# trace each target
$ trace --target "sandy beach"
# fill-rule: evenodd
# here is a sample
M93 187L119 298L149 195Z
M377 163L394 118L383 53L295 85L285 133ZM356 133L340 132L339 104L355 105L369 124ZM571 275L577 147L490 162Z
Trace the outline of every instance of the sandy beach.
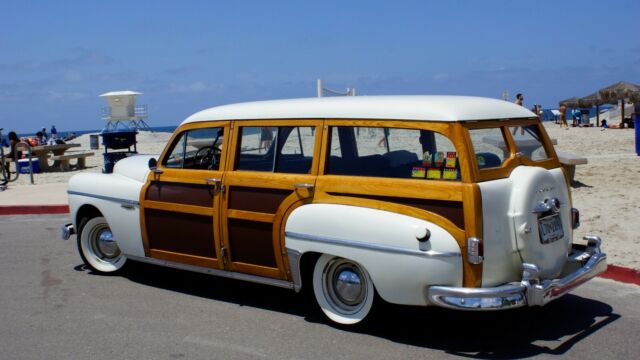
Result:
M550 136L557 140L556 149L581 155L588 158L588 164L577 166L575 178L576 186L572 189L574 206L581 211L581 226L574 234L574 240L588 234L594 234L603 237L603 248L609 257L609 263L634 268L640 268L640 244L637 240L634 215L640 213L640 158L635 154L634 129L571 128L567 130L561 129L558 125L547 122L545 126ZM87 168L83 170L34 174L35 186L44 184L65 183L74 175L81 171L101 172L103 164L102 149L90 150L88 133L70 142L81 144L80 151L93 151L95 155L87 159ZM159 132L154 133L139 132L137 148L140 154L160 154L171 134ZM28 175L21 175L16 183L11 184L11 187L30 187Z

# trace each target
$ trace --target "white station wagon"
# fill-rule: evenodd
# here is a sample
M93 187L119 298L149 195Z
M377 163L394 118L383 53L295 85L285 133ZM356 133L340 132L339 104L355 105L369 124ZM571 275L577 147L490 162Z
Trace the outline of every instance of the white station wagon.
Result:
M86 265L96 272L113 273L132 260L294 289L309 288L327 319L340 324L354 324L363 321L379 299L395 304L432 305L464 310L490 310L544 305L606 270L606 255L600 251L600 238L592 235L574 244L571 233L579 224L579 213L572 205L568 178L539 119L526 108L501 100L473 97L443 96L364 96L358 97L297 99L246 103L215 107L196 113L181 123L158 159L143 155L123 159L116 164L113 174L82 173L71 178L68 191L72 224L63 225L63 238L76 234L79 252Z

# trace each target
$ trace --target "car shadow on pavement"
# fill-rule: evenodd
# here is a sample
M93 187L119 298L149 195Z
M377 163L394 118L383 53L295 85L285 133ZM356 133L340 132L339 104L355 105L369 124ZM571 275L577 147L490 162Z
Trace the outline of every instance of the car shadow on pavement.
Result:
M457 311L433 307L400 306L379 302L367 322L361 326L341 330L365 334L382 338L398 343L438 350L463 357L500 359L529 357L542 354L559 355L564 354L576 344L620 318L609 305L595 300L569 294L543 307L536 307L494 312L475 312ZM317 309L311 298L286 289L134 262L129 264L121 276L133 282L199 297L299 316L312 323L326 322Z

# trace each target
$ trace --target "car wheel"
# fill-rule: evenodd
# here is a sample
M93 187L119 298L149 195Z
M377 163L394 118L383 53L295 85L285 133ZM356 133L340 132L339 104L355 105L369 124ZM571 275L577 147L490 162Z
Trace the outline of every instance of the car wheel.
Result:
M84 221L81 227L79 236L77 237L78 245L78 249L82 259L89 268L97 272L104 273L112 273L121 269L127 260L125 255L121 253L107 222L104 217L95 217Z
M375 296L374 286L368 273L361 265L351 260L324 254L316 262L313 273L313 289L316 300L321 310L331 321L343 325L352 325L363 321L371 310Z

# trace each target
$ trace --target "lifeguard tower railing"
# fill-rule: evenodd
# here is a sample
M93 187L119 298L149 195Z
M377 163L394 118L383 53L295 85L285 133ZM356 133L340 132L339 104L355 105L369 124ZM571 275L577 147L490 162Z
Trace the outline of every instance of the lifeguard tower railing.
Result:
M127 106L126 116L113 116L111 107L103 107L101 118L107 122L107 123L103 131L109 132L118 130L119 127L126 130L141 130L152 131L150 127L146 123L144 119L148 118L148 106L146 105Z

